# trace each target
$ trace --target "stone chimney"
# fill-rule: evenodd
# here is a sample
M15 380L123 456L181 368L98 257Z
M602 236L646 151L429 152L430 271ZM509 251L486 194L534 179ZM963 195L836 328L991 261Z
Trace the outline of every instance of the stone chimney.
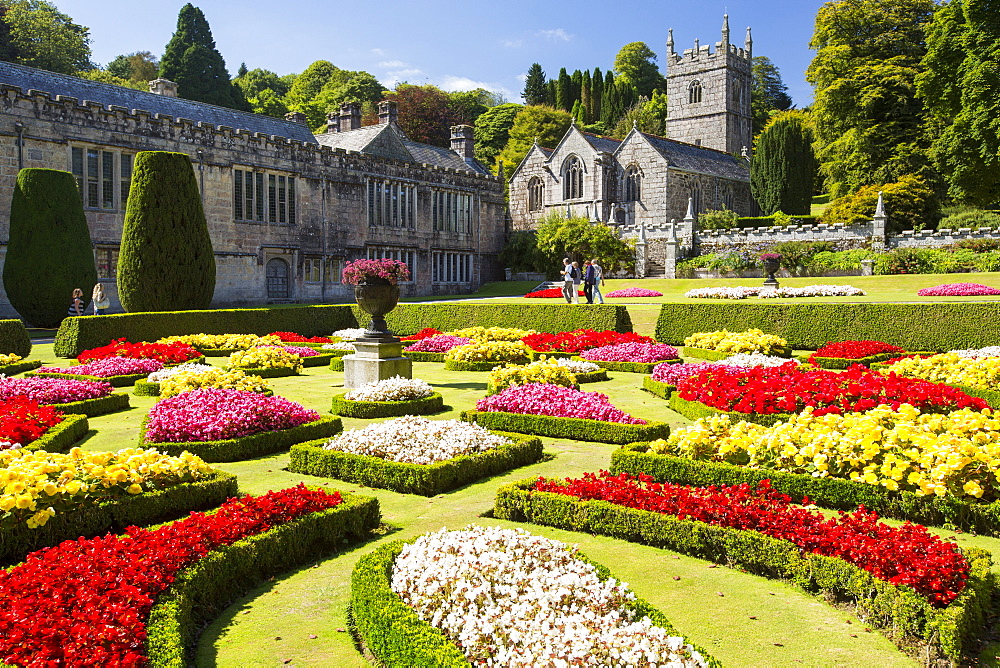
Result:
M306 115L302 112L292 111L294 112L289 112L284 115L285 120L304 125L308 125L308 120Z
M338 132L344 132L361 128L361 113L360 106L356 103L343 103L340 108L338 123Z
M382 100L378 105L379 124L396 124L398 120L397 102L390 100Z
M474 128L468 125L451 126L451 135L450 144L451 150L458 154L463 159L474 159Z
M177 83L163 78L158 78L148 82L150 92L152 93L169 97L177 97L178 85Z
M331 112L326 115L327 120L326 131L328 133L334 133L339 132L339 112Z

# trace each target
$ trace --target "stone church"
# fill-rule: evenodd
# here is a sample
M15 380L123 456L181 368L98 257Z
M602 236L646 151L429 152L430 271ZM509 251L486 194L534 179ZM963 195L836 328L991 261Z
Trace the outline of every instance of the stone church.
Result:
M472 127L453 126L450 150L409 140L398 126L394 102L379 103L379 124L362 128L359 108L349 104L330 116L327 133L314 136L300 113L281 119L231 110L176 97L176 84L158 78L146 92L0 62L0 261L6 251L10 204L16 176L20 168L37 167L69 171L76 177L89 225L100 279L114 302L116 266L134 157L139 150L170 150L190 155L200 187L218 268L214 306L233 306L288 302L316 303L351 300L353 289L340 283L341 268L349 259L390 257L407 262L414 278L403 286L403 296L470 292L481 283L504 277L496 259L505 241L505 208L503 184L474 159ZM4 294L0 291L0 317L15 316ZM88 297L92 286L80 286Z

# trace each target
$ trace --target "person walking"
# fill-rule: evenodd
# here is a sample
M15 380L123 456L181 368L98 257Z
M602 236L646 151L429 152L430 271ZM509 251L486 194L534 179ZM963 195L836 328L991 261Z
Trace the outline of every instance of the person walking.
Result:
M567 303L573 303L573 286L572 265L568 257L563 259L564 265L563 270L559 272L563 278L563 286L562 291Z
M586 260L584 264L584 293L588 304L593 304L594 294L593 296L594 280L594 269L591 260Z
M110 308L110 301L104 291L101 283L97 283L94 287L92 293L92 299L94 307L94 316L101 315L100 311Z
M582 282L582 273L578 262L572 262L572 276L573 280L572 291L573 304L579 304L579 298L580 286Z
M74 288L72 295L72 300L67 312L67 316L74 316L78 317L84 315L84 304L82 300L83 292L81 288Z
M592 295L597 299L599 304L604 304L604 299L600 289L604 282L603 275L603 268L598 263L598 259L591 259L590 268L593 272L594 278L594 282L592 288Z

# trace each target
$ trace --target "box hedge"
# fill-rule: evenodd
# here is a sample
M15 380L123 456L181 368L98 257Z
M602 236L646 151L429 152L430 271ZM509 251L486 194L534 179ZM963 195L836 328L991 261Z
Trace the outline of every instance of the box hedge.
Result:
M860 358L838 358L818 357L807 355L798 356L797 359L804 363L811 363L824 369L837 370L844 370L855 364L860 364L867 367L872 367L904 355L925 354L930 354L925 351L918 352L896 353L882 353ZM877 366L873 368L880 368Z
M103 377L81 374L25 372L25 377L34 377L55 378L71 380L77 380L106 382L115 387L125 387L133 385L137 381L142 380L148 377L148 373L122 375L116 376Z
M133 388L133 394L137 396L160 396L160 383L142 380L136 382Z
M264 432L235 438L210 441L180 442L154 442L146 441L146 419L142 423L138 446L144 448L154 448L164 453L176 456L187 450L207 462L229 462L250 459L286 450L294 444L334 435L342 431L342 420L336 416L326 416L309 423L283 430Z
M601 369L597 371L578 373L573 374L578 384L598 382L601 382L609 380L606 369Z
M701 402L684 400L676 391L669 396L668 403L669 408L692 420L719 415L727 415L736 421L745 421L768 426L791 419L791 414L771 414L743 413L731 411L723 411L709 406Z
M33 370L41 367L43 363L41 360L25 360L16 363L0 366L0 374L10 377L20 373Z
M532 350L530 353L530 357L531 361L536 361L542 358L551 358L555 359L572 358L578 354L575 353L556 351L551 351L543 352Z
M229 604L272 576L312 562L322 555L333 553L344 548L344 543L366 539L381 521L378 499L344 493L344 502L336 507L307 515L277 526L265 532L213 550L189 567L182 570L171 587L160 595L151 610L147 624L146 652L151 666L181 666L194 665L192 653L199 635L206 624Z
M446 353L440 352L425 352L411 351L409 352L404 350L403 355L415 362L444 362Z
M619 423L568 417L559 417L501 412L467 410L461 412L461 419L493 430L593 442L623 444L640 440L652 440L669 437L669 427L666 423L650 422L644 425ZM638 439L631 437L637 434L648 434Z
M953 386L971 396L980 398L986 401L989 406L994 409L1000 410L1000 391L986 389L982 389L969 386L957 384Z
M430 397L405 401L354 401L345 399L346 393L333 395L331 413L342 416L367 419L408 415L423 415L435 413L443 410L443 395L435 391Z
M15 354L25 358L31 353L32 347L31 339L23 322L17 319L4 319L0 321L0 353L7 354Z
M543 457L543 447L540 439L513 434L501 434L513 439L511 443L492 450L458 457L431 464L418 464L389 461L382 458L324 449L325 439L292 446L288 470L294 473L333 478L365 486L392 490L400 493L433 496L447 492L488 477L537 462Z
M89 431L89 422L86 415L66 414L61 422L51 427L39 438L23 447L27 450L43 450L47 452L67 452L80 440L86 436Z
M650 374L654 368L660 364L665 364L683 363L680 358L675 360L666 360L648 363L636 362L628 362L597 360L585 360L597 365L606 370L643 374Z
M343 357L335 357L331 358L329 367L331 371L335 371L344 372L344 361Z
M682 356L712 361L720 361L728 358L738 353L730 351L722 351L686 346L682 348ZM791 358L793 351L789 348L774 348L768 355L780 357Z
M292 368L288 367L245 368L243 367L236 367L228 366L226 370L236 370L241 371L247 375L254 375L264 379L289 377L299 375L299 372Z
M970 564L971 572L965 588L956 600L944 608L936 608L908 587L896 587L841 559L806 553L789 541L769 537L757 532L717 526L649 511L634 509L600 500L583 500L560 494L530 491L537 479L530 479L502 486L496 494L494 517L511 521L528 522L650 545L729 566L767 577L787 579L807 591L818 591L853 605L865 623L878 628L903 646L917 641L931 660L943 657L957 665L975 647L986 623L991 606L994 578L990 553L978 548L962 550Z
M476 361L446 360L444 368L451 371L486 372L492 371L497 366L504 366L508 364L527 364L527 359L519 360L487 361Z
M664 399L670 400L671 396L676 390L676 386L671 384L656 381L650 376L643 376L642 389Z
M189 512L210 509L238 494L237 478L233 474L217 471L204 479L175 485L134 495L100 501L74 511L56 514L42 527L30 530L25 523L0 529L0 564L17 563L31 552L80 537L92 537L111 532L117 533L129 526L147 526L180 517Z
M51 405L64 414L79 414L93 417L123 410L130 408L129 395L125 393L113 393L107 396L92 399Z
M343 357L340 355L336 355L327 351L323 351L316 355L304 357L301 357L303 367L307 368L316 367L328 366L330 362L335 358Z

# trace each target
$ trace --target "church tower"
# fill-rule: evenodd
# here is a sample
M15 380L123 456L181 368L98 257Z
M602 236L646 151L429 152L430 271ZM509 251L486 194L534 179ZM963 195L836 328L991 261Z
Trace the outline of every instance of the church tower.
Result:
M667 71L668 115L666 126L668 138L740 155L745 147L749 150L752 142L751 103L752 63L752 40L748 26L744 47L740 48L730 42L729 20L727 14L723 21L722 38L713 52L708 45L701 46L696 38L693 49L686 49L680 55L674 50L673 30L669 29L667 45Z

